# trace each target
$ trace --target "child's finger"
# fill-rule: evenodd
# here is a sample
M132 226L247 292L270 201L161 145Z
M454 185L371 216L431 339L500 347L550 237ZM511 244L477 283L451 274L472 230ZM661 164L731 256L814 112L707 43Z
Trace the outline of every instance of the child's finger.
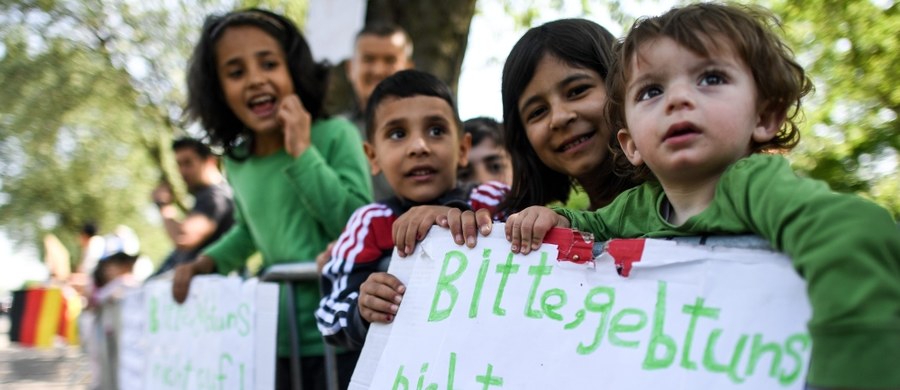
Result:
M555 220L550 218L547 215L537 214L530 244L532 250L536 251L541 246L543 239L549 231L554 226Z
M402 257L409 255L412 251L409 247L411 225L416 218L415 211L411 210L403 215L392 224L392 238L399 255Z
M484 236L488 236L492 230L492 224L493 222L490 210L486 209L481 209L475 212L475 218L476 224L480 233Z
M371 274L367 280L364 284L370 281L376 284L386 286L397 294L401 296L405 291L405 287L403 283L395 276L389 273L385 272L377 272L372 274Z
M416 245L417 237L420 223L424 223L428 220L427 216L426 218L414 218L405 224L400 228L405 231L399 232L402 237L402 241L397 242L398 245L402 244L405 256L411 255Z
M531 243L533 238L536 219L536 213L533 211L523 213L521 225L520 252L521 253L526 255L532 251Z
M172 285L173 299L179 304L185 301L189 292L191 279L194 275L194 272L189 264L183 264L176 267Z
M454 240L457 245L463 245L465 242L463 234L463 229L461 221L461 217L462 211L455 208L450 208L447 213L447 219L448 227Z
M471 211L464 211L461 215L461 221L463 233L466 243L466 247L472 248L476 245L477 235L477 226L476 213Z
M522 215L519 213L510 216L507 220L506 228L507 234L507 238L510 242L511 246L510 248L511 252L515 253L519 253L521 241Z
M411 255L415 247L419 226L417 222L421 223L424 219L413 218L399 228L404 231L399 232L403 239L397 242L398 245L403 245L403 251L406 256Z
M358 309L362 317L367 321L371 323L380 322L390 322L393 318L398 308L397 306L372 295L360 294L358 305ZM397 309L391 310L392 307L396 307Z
M431 227L437 223L436 218L429 218L427 219L422 219L418 226L417 230L415 232L414 240L412 244L412 248L414 249L415 245L420 241L424 239Z

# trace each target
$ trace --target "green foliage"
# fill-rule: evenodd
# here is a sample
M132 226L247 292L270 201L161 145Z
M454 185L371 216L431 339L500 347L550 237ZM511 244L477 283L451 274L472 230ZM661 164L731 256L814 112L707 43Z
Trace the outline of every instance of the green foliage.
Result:
M877 201L890 209L897 218L900 214L900 177L897 167L900 147L900 93L893 83L900 75L900 6L895 2L862 0L838 1L776 0L770 6L781 18L785 26L786 37L816 84L816 94L805 103L806 122L801 143L793 155L796 167L810 176L828 181L838 191L858 192Z
M149 200L150 191L160 177L173 177L169 142L176 133L185 132L179 125L183 95L184 66L203 17L210 11L230 9L227 5L199 1L138 4L130 1L99 1L65 2L24 0L0 4L0 82L4 86L0 91L0 164L0 226L19 244L36 244L46 230L60 237L72 253L78 253L76 234L84 221L97 221L103 234L112 231L118 223L132 226L142 240L144 253L158 261L172 248Z

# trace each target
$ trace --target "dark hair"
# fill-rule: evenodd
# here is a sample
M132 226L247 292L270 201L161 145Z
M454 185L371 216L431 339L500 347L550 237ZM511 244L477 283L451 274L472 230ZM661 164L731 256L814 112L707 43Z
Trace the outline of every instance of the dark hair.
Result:
M612 129L627 128L624 109L625 90L630 72L629 62L644 43L662 37L667 37L701 56L707 56L723 47L729 47L750 68L757 90L757 104L763 111L783 116L785 120L775 137L769 142L752 145L753 152L791 150L799 141L800 135L798 125L802 97L812 91L813 85L802 67L795 60L792 51L776 33L780 28L780 24L775 16L763 7L733 4L701 3L673 9L660 16L639 19L632 27L627 35L615 49L617 55L607 82L607 89L609 96L605 110L607 120ZM620 149L613 152L617 168L628 169L631 165ZM643 177L653 177L645 165L630 169Z
M366 123L366 137L371 143L374 139L375 125L375 112L378 106L384 100L389 97L404 98L416 96L427 96L436 97L446 101L452 110L457 129L461 129L461 123L452 92L446 83L429 73L410 69L397 72L381 81L374 89L367 104L365 117ZM463 131L458 131L458 136L462 136Z
M373 22L373 23L365 25L364 28L357 33L355 40L358 41L362 36L369 35L385 38L390 37L398 33L402 35L405 41L404 52L407 58L411 58L413 54L413 42L411 37L405 29L398 25L392 23L382 22Z
M500 146L504 146L503 139L503 125L492 118L486 117L474 117L463 122L463 128L465 133L471 134L473 147L481 143L483 140L488 139Z
M193 150L201 159L206 159L212 156L213 154L209 146L199 140L192 138L188 137L185 137L174 140L172 144L172 150L176 151L184 149L188 149Z
M305 108L314 120L324 116L322 109L327 79L327 66L314 61L308 44L296 26L288 19L280 15L260 9L252 8L230 12L224 15L211 15L206 18L199 41L196 45L189 61L187 77L188 95L186 113L191 120L199 120L209 135L210 143L223 148L226 155L237 160L247 159L249 151L236 152L236 148L245 142L252 146L254 135L237 117L228 106L220 83L215 55L215 46L227 28L237 26L254 26L264 31L278 41L283 49L289 73L293 82L295 90Z
M541 161L527 137L518 106L518 99L533 77L537 65L544 56L550 55L574 67L594 70L605 80L612 58L612 46L615 40L614 36L602 26L586 19L560 19L531 29L522 36L512 49L503 68L501 92L503 105L504 141L513 163L513 181L510 193L501 206L505 210L516 211L532 205L543 205L555 201L566 202L574 184L573 179L550 168ZM608 175L609 181L601 195L603 199L611 199L634 184L631 180L613 175ZM609 166L609 172L613 171L612 159L608 158L603 164ZM617 143L615 135L612 135L609 144Z

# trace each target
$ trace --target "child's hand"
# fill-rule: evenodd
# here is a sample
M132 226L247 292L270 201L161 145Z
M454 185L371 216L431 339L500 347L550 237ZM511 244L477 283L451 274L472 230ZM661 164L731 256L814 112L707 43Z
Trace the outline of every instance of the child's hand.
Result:
M392 238L398 253L401 257L405 257L413 253L417 241L422 240L431 226L438 224L438 218L446 218L448 212L452 208L444 206L426 205L413 207L399 217L392 225ZM462 243L457 240L460 245Z
M177 303L181 304L187 299L189 292L191 279L196 275L212 273L215 268L215 264L212 258L202 255L195 260L191 262L179 265L175 268L175 272L172 284L172 290L173 298Z
M539 248L547 232L554 227L570 227L569 221L561 215L557 214L550 209L542 206L531 206L518 213L510 215L506 223L506 237L511 243L511 252L516 253L527 254Z
M390 323L394 318L399 308L406 287L393 275L384 272L372 273L365 282L360 286L360 292L357 306L361 317L370 323L380 322L383 323Z
M453 237L455 242L459 245L466 244L467 247L472 248L476 245L477 237L476 231L480 232L483 236L489 235L492 229L492 219L489 209L480 209L475 212L469 211L463 211L454 208L449 210L445 218L438 218L438 224L443 227L449 228Z
M277 116L279 121L282 125L285 139L285 148L288 154L295 158L301 155L311 144L311 117L296 94L292 94L283 98L280 104Z

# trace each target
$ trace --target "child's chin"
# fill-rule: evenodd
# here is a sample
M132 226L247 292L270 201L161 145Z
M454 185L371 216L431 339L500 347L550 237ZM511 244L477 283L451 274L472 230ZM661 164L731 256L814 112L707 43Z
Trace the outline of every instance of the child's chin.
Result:
M440 197L443 192L437 191L418 191L413 193L408 193L402 196L406 199L412 202L417 203L425 203L430 202Z

